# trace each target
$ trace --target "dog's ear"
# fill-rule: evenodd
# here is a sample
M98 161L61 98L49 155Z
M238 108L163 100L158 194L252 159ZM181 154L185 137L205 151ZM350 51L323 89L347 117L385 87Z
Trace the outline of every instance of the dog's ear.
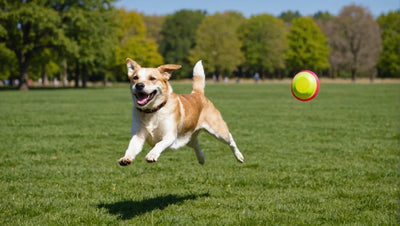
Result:
M140 70L141 66L137 63L131 59L129 58L126 59L127 71L128 77L132 77L134 73Z
M173 71L181 68L183 66L179 65L171 64L167 64L165 65L159 66L158 69L161 74L167 79L169 79Z

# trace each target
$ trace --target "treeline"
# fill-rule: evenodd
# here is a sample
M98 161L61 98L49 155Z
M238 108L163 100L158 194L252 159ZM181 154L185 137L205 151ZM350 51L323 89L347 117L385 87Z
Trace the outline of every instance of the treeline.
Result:
M193 65L197 60L202 59L209 76L226 76L251 77L257 72L264 78L278 78L291 77L296 72L306 69L316 71L320 76L341 77L350 77L354 80L358 77L368 77L372 79L376 77L400 77L399 61L400 19L399 11L380 15L376 20L366 8L355 5L345 6L337 17L326 12L318 12L312 16L303 17L299 12L285 11L278 17L266 14L257 15L247 18L237 12L227 12L210 15L203 11L195 10L181 10L166 16L151 16L112 7L115 0L43 1L31 1L0 1L1 10L0 19L0 80L18 80L20 89L28 89L29 79L40 80L45 84L51 79L57 78L63 85L68 85L72 80L76 86L86 87L88 81L126 81L125 57L130 57L144 66L156 66L165 63L181 64L183 68L173 73L175 78L190 78Z

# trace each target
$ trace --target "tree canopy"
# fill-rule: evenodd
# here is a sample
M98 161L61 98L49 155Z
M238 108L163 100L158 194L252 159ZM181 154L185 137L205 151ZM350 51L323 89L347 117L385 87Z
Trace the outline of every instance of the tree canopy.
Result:
M279 19L280 17L284 22L289 23L290 23L295 19L302 17L302 16L299 11L295 10L297 11L288 10L288 11L283 12L279 15Z
M79 76L82 72L85 78L88 73L95 73L99 72L99 64L102 65L109 57L113 47L111 33L113 21L112 8L111 6L112 0L85 1L5 1L1 2L2 12L0 15L0 29L1 41L4 42L6 47L14 52L19 65L20 83L20 89L28 89L28 70L34 56L40 55L44 49L55 49L77 68L75 76Z
M249 70L263 74L267 73L271 74L279 70L284 68L284 56L286 49L286 30L284 22L280 19L268 14L264 14L260 15L254 16L244 22L239 28L238 33L243 44L242 46L242 50L245 57L245 67Z
M334 16L327 11L319 11L313 15L313 19L316 20L317 24L318 22L322 23L326 23L334 18Z
M159 51L162 55L166 63L171 63L178 64L182 65L182 69L174 72L174 76L177 76L178 78L187 77L191 76L193 66L188 59L189 55L189 51L195 46L195 41L196 31L199 25L205 17L205 12L198 10L195 11L191 10L181 10L167 17L164 22L160 33L162 38L159 44Z
M289 72L294 73L306 69L318 72L329 68L328 56L330 51L328 46L327 39L323 33L313 20L311 17L300 17L302 18L294 19L293 22L292 27L291 27L287 36L288 50L286 54L286 61Z
M126 65L125 60L127 57L131 58L135 60L144 66L153 67L163 64L163 59L161 55L157 52L157 45L154 39L147 38L146 34L147 32L145 24L142 18L142 15L135 12L134 11L128 12L122 9L120 9L118 14L120 18L121 23L116 34L118 39L118 46L115 52L115 56L113 64L115 77L119 80L126 80Z
M381 15L377 20L382 30L382 52L380 56L378 61L378 65L379 75L382 77L400 77L400 70L399 63L400 55L399 57L400 47L399 43L400 37L400 10L395 12L390 12L386 15Z
M62 25L62 18L56 9L48 5L49 3L41 1L31 1L27 2L19 1L3 1L1 4L2 12L0 15L0 28L1 42L4 42L7 48L14 52L18 63L20 78L20 89L24 90L28 89L28 68L34 55L46 48L63 48L72 54L77 53L77 45L67 37Z
M83 6L72 6L65 14L64 20L67 21L66 26L67 34L69 39L74 41L78 46L78 57L74 56L67 56L70 65L75 66L75 85L77 86L79 78L82 80L82 84L85 88L89 76L98 75L96 76L106 77L105 73L114 56L114 53L117 46L115 34L117 26L117 15L115 10L107 8L103 4L99 5L93 5L92 0Z
M345 68L350 71L352 80L356 80L356 75L362 72L368 72L371 77L376 73L370 71L375 68L381 49L381 42L380 29L378 24L374 19L371 13L365 7L354 5L349 5L351 6L344 7L339 15L333 21L332 29L329 30L330 43L332 50L332 57L333 66L337 68Z
M214 73L217 76L221 75L230 76L235 69L244 61L243 53L241 51L241 43L237 34L237 30L240 24L244 21L244 17L240 13L232 12L227 12L223 13L217 13L204 19L200 25L196 33L196 47L190 51L190 60L193 64L200 59L204 60L204 65L207 71Z

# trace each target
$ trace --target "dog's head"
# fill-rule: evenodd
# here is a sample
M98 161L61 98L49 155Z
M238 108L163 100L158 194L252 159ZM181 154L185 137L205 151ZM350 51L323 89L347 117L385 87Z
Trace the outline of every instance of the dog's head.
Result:
M169 64L160 66L157 68L143 68L137 63L128 57L126 60L128 73L128 78L129 76L131 87L130 85L131 90L136 106L141 109L150 109L158 106L167 100L168 96L172 91L172 89L169 84L168 81L173 71L182 67L178 65Z

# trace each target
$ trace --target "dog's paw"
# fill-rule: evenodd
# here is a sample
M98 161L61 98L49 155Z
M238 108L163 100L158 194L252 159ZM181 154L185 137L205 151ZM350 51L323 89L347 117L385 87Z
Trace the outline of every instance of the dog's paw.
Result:
M238 162L243 163L244 162L244 158L241 152L237 151L236 150L234 154Z
M120 165L121 166L126 166L130 164L131 164L132 160L126 157L121 158L119 161L118 161Z
M205 161L205 157L204 157L203 153L199 153L199 155L197 155L198 163L202 165L204 165Z
M146 161L150 163L152 162L156 162L159 156L159 155L152 153L148 153L145 158L146 158Z
M205 161L204 157L203 159L198 159L198 163L202 165L204 165Z

